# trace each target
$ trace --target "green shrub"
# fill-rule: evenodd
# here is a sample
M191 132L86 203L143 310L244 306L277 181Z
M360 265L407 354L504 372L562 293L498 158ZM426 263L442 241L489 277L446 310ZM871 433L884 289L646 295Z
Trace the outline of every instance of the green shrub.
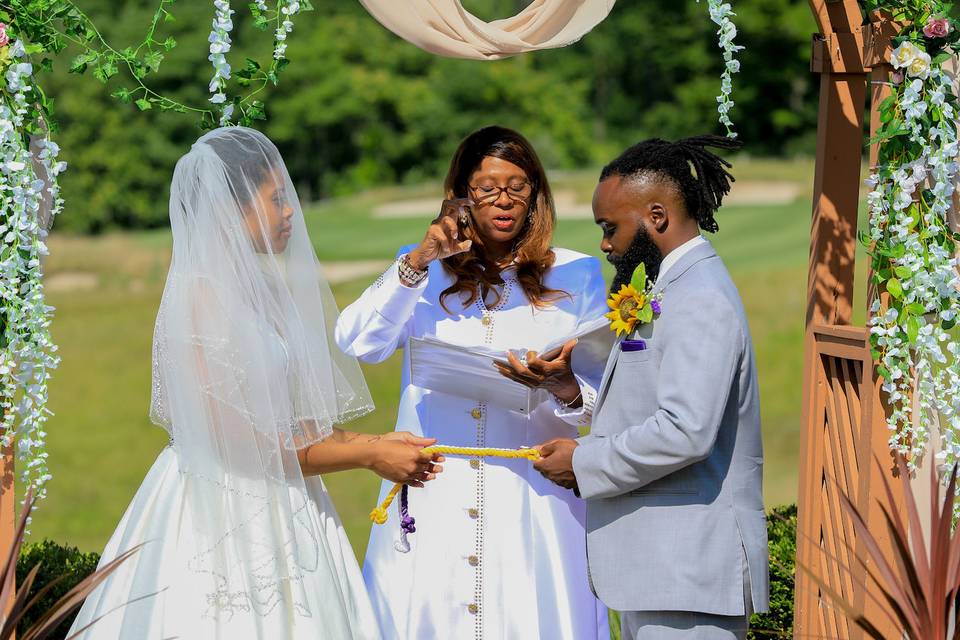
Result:
M768 544L770 559L770 613L753 615L747 640L758 640L770 638L793 638L793 613L794 609L796 540L797 528L797 505L784 505L773 509L767 515Z
M18 625L18 635L22 635L41 615L47 611L65 594L96 569L100 556L96 553L82 553L75 547L63 546L44 538L43 541L25 544L17 563L16 578L18 584L22 584L30 570L39 563L40 568L30 591L30 598L52 581L63 576L62 580L41 599L25 616ZM76 615L76 612L61 623L49 637L53 640L61 640L65 638Z

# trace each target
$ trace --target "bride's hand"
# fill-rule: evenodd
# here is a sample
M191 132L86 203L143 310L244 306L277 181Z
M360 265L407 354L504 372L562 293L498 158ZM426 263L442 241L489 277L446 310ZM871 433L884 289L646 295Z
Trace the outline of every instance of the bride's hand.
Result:
M418 247L411 251L408 257L411 265L419 271L424 271L433 260L442 259L468 251L472 245L472 241L468 239L461 241L458 217L473 205L473 201L469 199L448 199L443 201L440 214L431 224L423 240Z
M435 444L436 439L416 436L408 432L395 432L384 436L381 440L373 444L369 468L378 475L392 482L406 484L416 487L423 487L423 483L435 479L437 474L442 472L443 455L437 454L429 454L422 451L423 447Z

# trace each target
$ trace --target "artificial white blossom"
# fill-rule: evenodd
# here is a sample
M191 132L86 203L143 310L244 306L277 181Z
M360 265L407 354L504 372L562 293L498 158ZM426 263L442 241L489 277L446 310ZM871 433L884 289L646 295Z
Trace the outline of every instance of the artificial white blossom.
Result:
M231 50L232 41L230 35L233 28L232 16L236 12L231 9L229 0L214 0L215 15L212 24L212 29L208 38L209 44L209 53L208 60L213 64L214 72L208 87L211 94L210 102L214 104L223 104L227 102L227 98L224 92L226 81L230 79L232 69L225 55ZM220 126L230 125L230 117L225 106L221 111Z
M299 13L301 9L301 3L297 0L278 0L278 12L279 16L282 21L275 31L275 45L273 57L278 60L285 58L287 45L286 41L288 34L292 32L294 26L293 17Z
M721 75L721 90L716 99L718 104L717 109L719 122L724 125L728 137L735 138L736 136L729 114L735 103L730 97L733 89L732 74L740 72L740 62L736 58L736 54L745 48L733 42L737 34L737 29L730 17L737 15L733 12L731 3L720 0L708 0L708 8L711 19L718 27L719 44L725 63L724 69Z
M4 76L0 106L0 191L3 195L0 213L0 295L5 323L0 340L0 446L15 445L23 482L32 487L39 498L46 496L45 486L51 477L47 465L45 424L50 413L46 403L50 372L59 362L49 331L53 308L45 303L40 257L46 254L46 225L63 208L57 178L67 165L58 159L59 147L46 137L37 141L38 153L31 152L24 129L28 103L36 99L32 89L32 68L29 63L18 61L10 64ZM19 41L9 46L14 61L25 58L24 48Z
M958 140L954 112L946 97L954 92L952 82L939 66L933 66L927 53L906 41L893 52L893 65L912 78L897 94L905 128L910 132L911 151L899 166L879 166L868 180L869 236L874 252L885 251L891 257L893 271L886 280L887 291L898 288L899 305L910 313L901 313L892 305L885 309L878 298L871 302L870 332L883 379L882 388L889 402L890 446L912 461L919 460L929 445L933 418L940 418L940 462L948 466L960 460L960 348L947 329L960 316L960 279L947 217L952 202L957 165ZM925 117L935 109L940 111L940 118ZM916 399L919 412L912 410Z

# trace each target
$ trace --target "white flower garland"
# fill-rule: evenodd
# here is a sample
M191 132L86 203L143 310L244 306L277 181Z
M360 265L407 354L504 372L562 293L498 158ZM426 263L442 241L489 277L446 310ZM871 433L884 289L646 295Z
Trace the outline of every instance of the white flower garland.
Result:
M0 408L4 412L0 430L0 445L7 446L16 443L22 481L40 498L46 495L45 485L51 477L47 467L44 426L50 413L47 407L47 386L51 370L57 366L56 346L52 343L49 331L53 308L45 304L40 257L47 254L45 243L46 231L40 218L44 205L50 207L50 221L62 208L57 177L67 166L56 159L60 148L46 137L38 141L39 153L34 157L24 133L30 114L29 105L33 95L31 64L24 61L24 48L20 42L10 44L11 63L4 74L5 93L12 98L12 105L5 100L0 105L0 191L2 195L0 214L0 290L6 323L0 342ZM46 179L36 174L35 161L43 167Z
M292 32L294 24L293 25L292 17L301 11L301 3L297 0L278 0L278 12L280 17L282 17L282 22L275 32L275 47L273 57L278 60L284 59L286 51L287 45L286 41L288 34Z
M219 126L231 125L237 101L229 100L226 92L227 82L231 77L232 69L226 57L232 47L231 33L234 27L232 17L235 12L231 8L229 0L214 0L215 14L209 39L210 47L209 59L213 65L214 73L209 84L210 102L217 105L222 105ZM274 47L273 52L274 66L266 77L276 81L275 71L286 62L287 39L294 27L293 18L306 6L309 10L310 6L306 0L277 0L275 8L277 24L274 34ZM255 0L249 5L257 21L265 20L269 9L266 0ZM251 76L242 71L239 75L248 80ZM245 115L244 106L245 101L241 101L241 116Z
M215 14L209 39L209 54L208 59L213 64L214 73L209 84L209 90L212 95L209 102L219 105L224 105L221 109L220 126L225 126L230 124L234 109L234 105L227 102L227 98L225 93L226 83L231 77L231 67L225 56L230 51L232 42L230 35L233 28L232 15L236 12L231 9L229 0L214 0Z
M737 15L733 12L731 3L720 0L708 0L708 6L711 20L718 25L719 47L722 51L725 64L724 70L721 75L721 88L720 93L716 98L718 105L719 122L724 125L728 137L737 138L734 126L729 114L735 103L730 97L733 90L732 75L740 71L740 62L736 58L736 54L745 48L733 42L737 34L737 29L730 17Z
M918 47L907 40L893 52L892 61L904 85L898 99L902 121L891 121L887 126L904 135L918 152L910 152L909 160L898 166L879 166L869 180L869 241L875 253L890 260L890 272L879 274L893 301L885 308L878 299L872 302L870 328L880 374L891 409L888 422L891 432L890 448L903 453L911 462L919 460L929 444L931 422L935 414L942 416L940 462L949 466L960 460L960 345L948 334L960 314L960 285L952 235L947 222L957 172L958 136L951 78ZM915 399L920 412L914 412Z

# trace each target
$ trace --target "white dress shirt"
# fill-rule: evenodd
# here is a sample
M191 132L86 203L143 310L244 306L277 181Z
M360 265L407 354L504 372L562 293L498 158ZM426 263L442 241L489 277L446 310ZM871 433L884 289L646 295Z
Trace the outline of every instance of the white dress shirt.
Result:
M657 282L664 278L665 273L685 254L696 247L707 242L707 240L699 234L682 244L671 251L663 258L658 275Z

